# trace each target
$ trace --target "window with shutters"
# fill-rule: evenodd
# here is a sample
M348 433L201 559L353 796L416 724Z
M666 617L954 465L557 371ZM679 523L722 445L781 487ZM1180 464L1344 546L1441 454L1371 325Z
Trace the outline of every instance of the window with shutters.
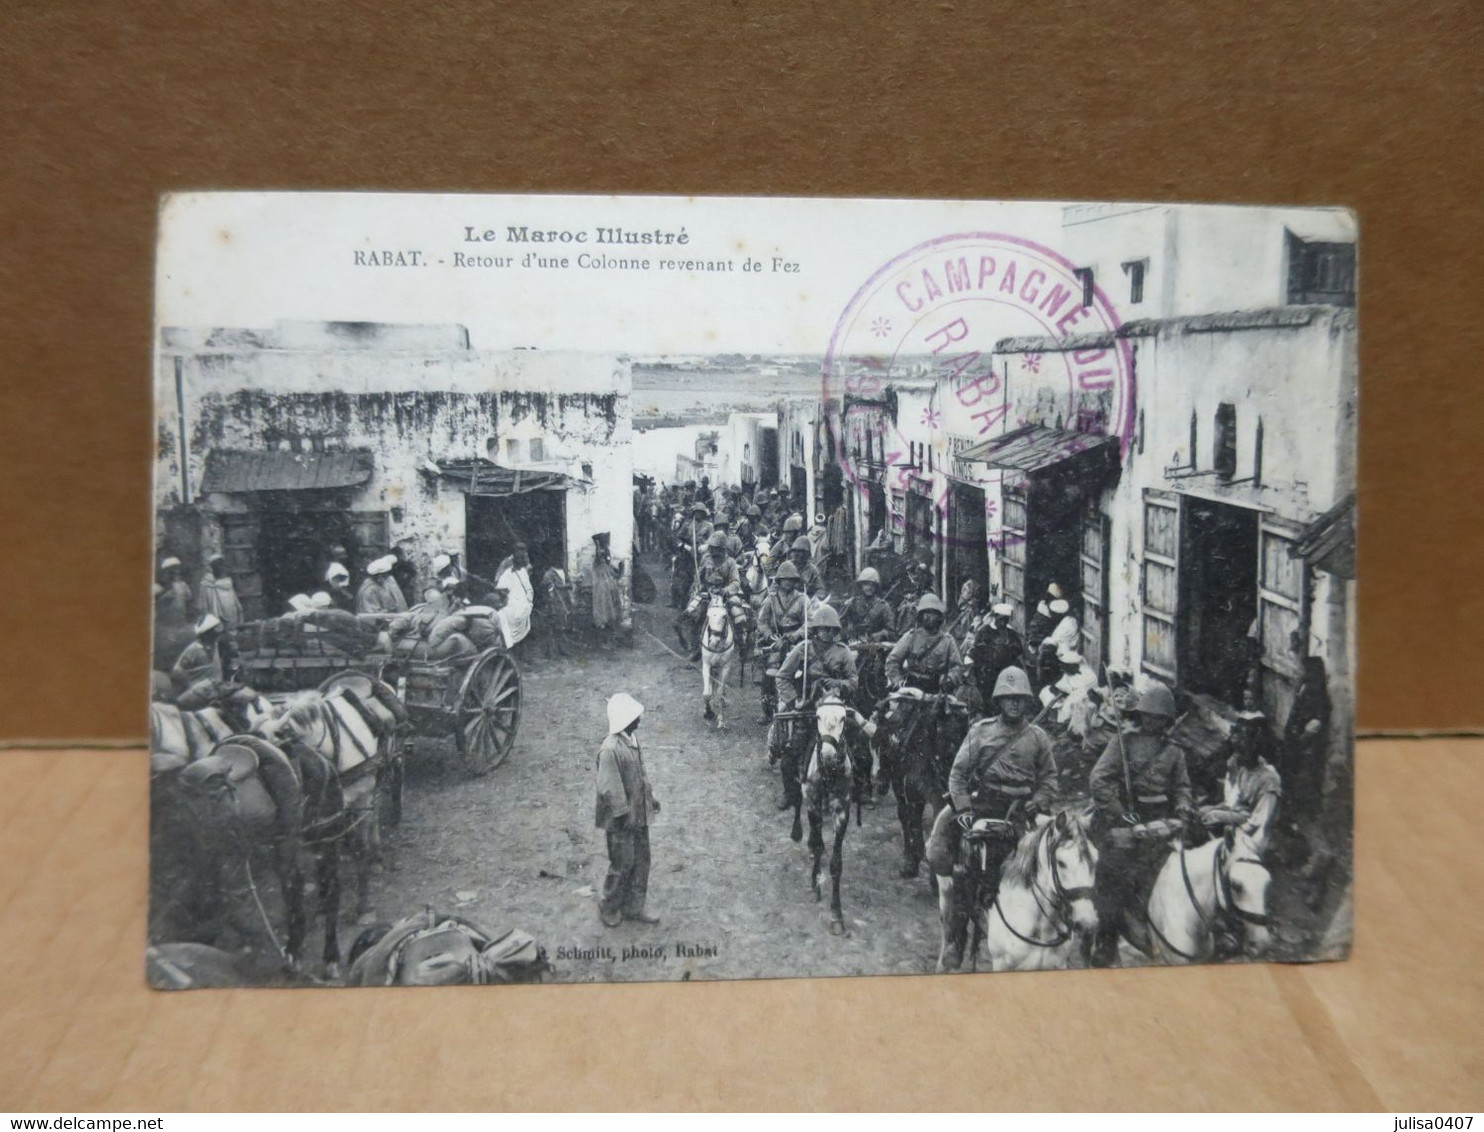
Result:
M1082 651L1089 666L1097 673L1108 660L1106 646L1108 631L1108 588L1109 520L1093 503L1083 514L1081 528L1081 592L1083 600Z
M1144 527L1142 576L1143 666L1146 670L1171 682L1177 679L1176 620L1178 612L1178 569L1180 522L1180 506L1178 498L1152 494L1146 490L1144 501Z
M1013 606L1012 623L1018 632L1025 633L1027 619L1025 593L1027 510L1027 496L1023 485L1007 486L1003 490L1002 496L1004 511L1002 528L999 533L1000 549L1001 588L1004 598Z
M1306 592L1303 560L1289 555L1298 531L1267 517L1261 524L1258 602L1258 627L1262 653L1264 709L1275 719L1285 719L1301 672L1300 663L1291 646L1291 634L1304 632Z

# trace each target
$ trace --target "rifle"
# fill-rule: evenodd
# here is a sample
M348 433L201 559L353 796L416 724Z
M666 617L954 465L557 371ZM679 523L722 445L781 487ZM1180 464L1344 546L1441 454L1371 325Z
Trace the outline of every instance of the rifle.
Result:
M1130 810L1134 808L1135 797L1132 790L1130 774L1123 735L1122 712L1120 711L1115 722L1115 734L1118 745L1125 784L1126 796ZM1104 686L1110 686L1107 676L1105 661L1100 664L1100 672Z

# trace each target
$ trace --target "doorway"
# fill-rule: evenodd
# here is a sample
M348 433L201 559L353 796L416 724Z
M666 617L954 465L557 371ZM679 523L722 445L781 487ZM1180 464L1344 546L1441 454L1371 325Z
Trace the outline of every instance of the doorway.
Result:
M979 602L981 606L988 600L988 560L985 492L982 488L950 480L949 509L950 537L948 590L950 598L955 602L964 583L971 580L975 582Z
M565 570L567 561L565 491L538 490L519 494L496 496L466 494L466 561L468 569L492 582L496 581L495 572L502 560L513 552L517 542L525 541L532 562L531 572L533 579L550 565Z
M1081 619L1078 597L1081 574L1081 529L1086 496L1081 482L1072 475L1048 473L1030 476L1026 514L1026 552L1024 601L1032 611L1046 595L1051 584L1056 583Z
M762 427L760 431L760 451L758 467L759 485L764 488L776 487L778 480L778 431L776 427Z
M1181 684L1192 691L1213 695L1230 704L1240 705L1251 661L1248 631L1257 615L1259 514L1255 510L1186 496L1184 502L1179 569L1178 661Z

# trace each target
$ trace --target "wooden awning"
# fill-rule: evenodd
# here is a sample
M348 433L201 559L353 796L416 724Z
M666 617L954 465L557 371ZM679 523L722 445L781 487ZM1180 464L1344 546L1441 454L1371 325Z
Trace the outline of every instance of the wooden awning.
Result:
M500 497L539 491L563 491L591 486L585 482L559 472L514 469L506 468L482 458L442 460L425 465L425 469L455 484L473 496Z
M1110 467L1117 462L1118 437L1101 434L1085 433L1039 425L1027 425L1013 431L969 447L955 454L956 460L977 462L1007 470L1025 473L1041 472L1073 460L1093 462L1100 459L1109 461Z
M372 452L358 450L323 452L255 451L213 448L207 452L201 491L208 493L228 493L338 489L364 484L371 479L374 467Z
M1309 565L1348 580L1355 579L1355 515L1356 497L1352 492L1307 527L1288 551L1292 557L1301 558Z

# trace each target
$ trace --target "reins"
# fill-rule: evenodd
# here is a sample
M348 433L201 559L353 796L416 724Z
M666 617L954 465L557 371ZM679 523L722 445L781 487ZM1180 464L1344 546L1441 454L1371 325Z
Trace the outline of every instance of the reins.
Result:
M1077 899L1091 899L1093 889L1087 885L1069 888L1063 882L1054 847L1050 843L1052 839L1050 833L1043 833L1037 848L1038 861L1044 852L1052 879L1054 898L1061 903L1063 910L1059 912L1047 906L1035 876L1030 878L1027 888L1039 911L1057 930L1056 936L1048 940L1037 939L1019 932L1009 921L1001 904L998 892L992 906L1008 931L1020 941L1039 948L1050 948L1060 946L1070 940L1075 929L1070 917L1070 907Z
M1250 864L1262 866L1262 862L1253 856L1232 858L1224 842L1213 855L1212 868L1212 883L1217 912L1238 921L1259 926L1268 926L1269 918L1266 914L1256 913L1242 907L1235 901L1227 866L1234 864ZM1186 850L1182 839L1178 850L1182 879L1187 896L1206 934L1214 936L1217 926L1217 918L1206 914L1199 901L1191 879L1186 858ZM1148 927L1166 949L1185 960L1198 962L1200 953L1187 953L1172 944L1146 911L1144 918Z

